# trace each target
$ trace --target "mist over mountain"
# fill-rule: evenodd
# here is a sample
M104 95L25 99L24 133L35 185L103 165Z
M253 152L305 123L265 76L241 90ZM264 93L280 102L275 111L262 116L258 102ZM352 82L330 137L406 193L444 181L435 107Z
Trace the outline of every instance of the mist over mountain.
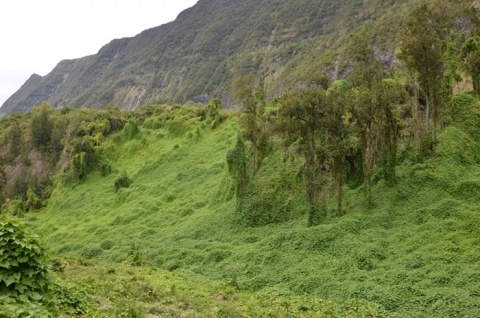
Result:
M389 63L394 57L394 50L391 44L395 42L400 16L420 0L409 0L400 2L393 0L300 0L296 1L276 0L233 1L229 0L200 0L195 6L182 12L175 21L147 30L132 38L115 39L100 49L97 54L77 59L61 61L50 73L43 77L34 75L13 95L2 106L3 113L28 110L44 101L56 108L67 106L101 108L110 102L121 109L134 109L142 105L156 103L185 103L190 101L203 103L214 97L220 97L226 107L236 106L231 91L233 80L237 77L251 72L263 76L270 94L280 91L285 83L295 81L299 75L307 71L326 68L334 78L343 76L347 59L345 50L349 37L360 27L365 25L372 42L378 42L378 56Z

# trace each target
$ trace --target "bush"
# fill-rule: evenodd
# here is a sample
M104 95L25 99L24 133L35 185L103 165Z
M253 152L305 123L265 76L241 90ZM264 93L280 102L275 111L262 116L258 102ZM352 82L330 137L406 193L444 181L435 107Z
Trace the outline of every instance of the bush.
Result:
M85 247L83 251L82 252L82 256L83 256L89 259L92 258L94 258L102 253L102 249L101 249L97 247Z
M32 188L29 188L27 191L27 201L26 199L24 210L25 208L25 212L29 212L29 211L38 209L44 206L44 205L41 199L40 199Z
M117 191L122 188L127 188L131 185L132 181L131 180L125 172L122 172L115 180L114 184L115 190L115 192L119 192Z
M141 318L146 317L145 312L143 308L132 301L129 302L125 303L124 303L119 306L119 308L117 308L115 313L116 317L125 318Z
M50 110L50 106L44 102L36 111L37 111L31 121L31 132L32 144L34 148L40 151L45 152L50 144L53 127L53 122L49 115Z
M138 124L138 120L135 118L130 118L124 127L124 135L127 141L128 140L132 140L139 132Z
M148 129L158 129L163 128L164 124L162 120L158 117L154 116L156 117L151 117L146 119L143 126Z
M55 285L53 289L53 293L55 300L56 305L61 311L69 314L73 316L79 316L86 313L89 309L88 304L88 292L82 286L78 285L71 286Z
M109 250L114 246L114 242L110 240L105 240L107 241L103 241L100 245L100 248L103 250Z
M101 163L100 167L100 171L102 176L104 176L104 177L109 175L113 172L113 168L110 162L111 161L105 160Z
M44 248L39 244L38 237L27 230L22 222L14 218L7 218L3 217L0 221L0 295L4 295L18 303L41 302L45 299L50 288L52 281L49 272L49 266Z

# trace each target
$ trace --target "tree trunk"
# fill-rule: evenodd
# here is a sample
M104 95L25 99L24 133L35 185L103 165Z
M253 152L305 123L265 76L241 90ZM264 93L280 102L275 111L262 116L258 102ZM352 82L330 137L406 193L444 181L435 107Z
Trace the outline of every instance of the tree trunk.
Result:
M426 113L425 117L426 125L426 131L428 135L430 128L430 98L429 93L427 93L426 100Z
M307 150L306 157L306 172L307 194L307 198L310 206L309 210L308 221L308 226L312 226L315 225L315 222L317 210L315 199L316 198L315 183L315 172L314 174L315 166L315 162L313 150L311 145L309 145Z
M257 135L255 134L252 140L252 144L253 160L253 174L256 173L258 166L258 158L257 141Z
M475 93L480 96L480 76L478 74L474 73L472 75L472 80Z
M344 170L343 163L341 163L338 168L337 175L337 216L341 217L343 214L342 204L343 198Z
M418 84L416 81L414 84L414 96L413 109L414 123L415 127L414 128L414 132L415 150L417 154L420 152L421 146L421 123L420 119L419 100L419 89Z

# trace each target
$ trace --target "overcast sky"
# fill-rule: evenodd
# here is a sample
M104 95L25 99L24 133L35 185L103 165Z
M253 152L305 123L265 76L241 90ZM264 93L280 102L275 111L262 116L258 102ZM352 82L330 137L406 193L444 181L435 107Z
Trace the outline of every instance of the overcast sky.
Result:
M60 60L77 58L97 53L100 48L114 39L134 36L142 31L174 20L181 11L194 5L198 0L2 0L0 6L0 106L34 73L44 76L50 72Z

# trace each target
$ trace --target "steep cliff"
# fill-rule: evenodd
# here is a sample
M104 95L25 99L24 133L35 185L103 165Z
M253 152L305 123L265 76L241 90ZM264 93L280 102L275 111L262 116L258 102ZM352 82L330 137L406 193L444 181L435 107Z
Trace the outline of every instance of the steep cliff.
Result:
M283 84L290 82L306 71L326 66L334 77L342 75L344 49L349 37L359 26L367 24L372 40L381 39L379 50L387 52L387 59L392 58L393 50L387 45L394 41L398 24L396 18L420 0L408 0L399 2L394 0L253 0L243 1L221 0L200 0L195 6L184 11L173 22L147 30L132 38L117 39L104 46L96 55L61 62L45 77L33 76L0 108L3 113L27 110L45 100L55 107L70 106L100 108L110 102L123 109L134 109L147 103L184 103L189 101L204 102L213 97L220 97L226 106L233 106L234 102L231 96L232 79L242 74L256 72L265 77L268 90L272 93L281 89Z

